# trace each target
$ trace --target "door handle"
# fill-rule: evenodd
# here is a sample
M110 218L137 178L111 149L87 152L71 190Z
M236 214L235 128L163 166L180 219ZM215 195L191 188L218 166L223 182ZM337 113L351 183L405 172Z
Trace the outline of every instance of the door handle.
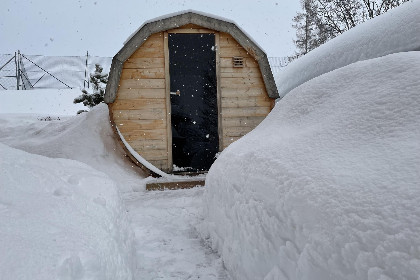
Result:
M175 91L177 92L170 92L171 95L175 95L180 96L180 90Z

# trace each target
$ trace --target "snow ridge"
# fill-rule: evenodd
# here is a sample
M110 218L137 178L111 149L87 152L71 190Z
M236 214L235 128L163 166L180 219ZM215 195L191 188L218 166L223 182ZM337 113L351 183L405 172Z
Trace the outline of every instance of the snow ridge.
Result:
M420 105L420 52L406 52L355 63L318 77L298 87L280 101L266 119L253 131L228 147L218 158L207 175L204 209L205 221L202 228L203 236L210 239L213 247L222 255L224 263L234 279L289 279L312 280L404 279L417 280L420 273Z
M283 97L294 88L316 77L328 72L350 64L355 62L379 57L394 53L410 51L420 51L420 1L413 0L391 10L386 13L357 26L344 33L296 60L291 63L278 74L275 78L280 97Z

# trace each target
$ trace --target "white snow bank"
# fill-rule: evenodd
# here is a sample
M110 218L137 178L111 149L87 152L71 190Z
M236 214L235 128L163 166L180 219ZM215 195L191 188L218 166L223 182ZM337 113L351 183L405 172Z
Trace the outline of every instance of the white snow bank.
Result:
M133 234L129 226L126 212L113 182L104 174L84 164L74 161L62 159L53 159L31 154L0 144L0 253L0 279L132 279L134 268Z
M418 279L420 272L420 52L406 52L355 63L312 80L295 89L282 100L256 129L228 147L218 158L207 174L203 231L223 258L225 265L235 279L306 279L310 280L363 279Z
M80 89L35 89L33 90L4 90L0 91L0 114L19 113L27 113L55 115L75 115L80 110L86 110L86 107L82 104L73 104L73 99L81 94Z
M109 115L107 105L100 104L87 113L80 114L71 118L61 118L60 120L44 121L39 121L41 115L18 115L0 114L0 142L10 146L24 150L28 152L46 156L53 158L64 158L76 160L87 164L96 169L105 173L113 179L117 184L119 189L124 192L144 189L144 184L140 184L138 181L144 177L139 176L139 169L132 164L129 159L125 157L125 153L115 138L116 137L109 122Z
M364 23L359 25L294 61L281 71L275 78L280 97L282 97L294 88L306 82L311 79L333 70L350 64L355 62L379 57L393 53L409 51L420 50L420 1L416 0L407 2L402 5Z

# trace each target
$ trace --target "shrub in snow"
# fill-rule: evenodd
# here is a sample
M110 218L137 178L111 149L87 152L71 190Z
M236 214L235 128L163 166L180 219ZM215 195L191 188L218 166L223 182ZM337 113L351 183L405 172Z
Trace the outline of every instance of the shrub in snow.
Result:
M77 113L78 114L84 113L89 111L86 110L78 110Z
M280 101L266 119L253 131L225 149L212 166L206 179L203 233L222 256L226 267L234 279L306 279L310 280L363 279L418 279L420 272L420 121L420 52L406 52L355 63L316 78L296 88Z
M93 74L90 74L90 83L92 83L93 91L94 92L90 93L85 89L82 90L82 95L74 99L74 103L82 103L87 107L91 108L103 102L104 100L105 89L104 85L108 82L108 74L102 74L103 68L99 64L95 64L95 70ZM83 112L82 110L79 110L78 113L79 114Z
M49 116L45 117L38 117L37 119L40 121L56 121L58 120L59 122L60 118L61 117L54 117Z

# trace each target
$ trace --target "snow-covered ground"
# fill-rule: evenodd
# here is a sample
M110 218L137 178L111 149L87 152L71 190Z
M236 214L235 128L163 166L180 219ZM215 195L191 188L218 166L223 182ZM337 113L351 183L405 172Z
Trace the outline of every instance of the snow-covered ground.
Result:
M420 61L420 52L405 52L355 63L318 77L294 89L280 101L266 119L253 131L228 147L215 162L206 178L205 215L202 231L220 253L228 270L235 279L306 279L310 280L363 279L419 279L420 271Z
M0 279L131 279L134 271L134 236L128 222L128 217L114 182L103 173L79 162L65 159L53 159L28 153L0 144L0 176L1 180L0 195Z
M139 279L223 279L230 279L225 270L220 257L212 251L210 247L202 241L196 227L202 220L202 196L204 188L198 187L190 190L161 191L142 193L138 192L124 195L126 204L128 208L136 236L136 242L138 265L137 263Z
M157 192L145 192L145 178L141 171L133 166L116 140L110 125L107 106L99 105L88 113L77 115L71 100L80 93L75 91L69 95L62 95L62 91L34 90L29 94L44 96L49 95L51 99L45 105L22 101L25 92L11 93L0 92L0 96L7 96L7 103L2 103L0 113L0 279L220 279L228 279L220 258L205 244L201 242L194 227L202 220L201 206L203 189ZM53 108L50 114L47 108Z

